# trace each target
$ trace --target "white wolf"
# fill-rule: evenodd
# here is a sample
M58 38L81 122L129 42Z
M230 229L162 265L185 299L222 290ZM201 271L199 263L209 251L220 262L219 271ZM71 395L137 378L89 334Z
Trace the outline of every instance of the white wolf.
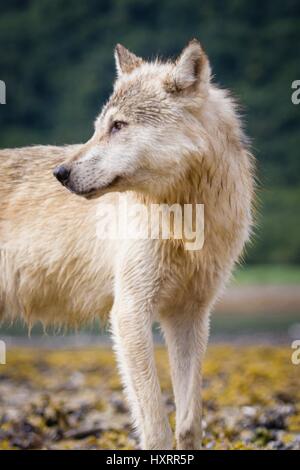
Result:
M0 151L0 312L3 317L21 314L29 323L38 319L45 322L75 324L97 316L109 316L119 364L135 424L144 449L172 449L172 434L162 398L154 360L151 328L154 320L159 320L168 347L176 407L176 436L178 449L198 449L201 443L201 367L208 337L209 314L248 238L252 221L253 165L233 102L228 93L212 84L208 59L198 41L192 40L175 62L146 62L118 44L115 51L118 76L111 97L96 121L94 135L83 145L61 147L37 147ZM152 204L204 204L205 218L205 240L202 250L184 250L184 240L115 240L104 240L97 237L97 212L103 203L116 204L119 196L129 204L141 203L147 208ZM63 185L59 185L51 174L55 166L54 174Z

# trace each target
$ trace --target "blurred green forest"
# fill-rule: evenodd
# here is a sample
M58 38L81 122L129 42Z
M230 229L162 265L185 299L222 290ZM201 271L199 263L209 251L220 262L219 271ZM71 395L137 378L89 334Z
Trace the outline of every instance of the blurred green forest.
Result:
M300 45L300 0L206 0L139 0L0 0L0 79L7 83L7 104L0 107L0 148L37 144L62 144L83 141L92 134L92 122L111 92L114 75L113 47L119 41L140 55L151 58L158 54L162 56L176 56L187 41L194 37L199 38L210 57L216 82L223 87L230 88L241 103L247 131L251 138L253 150L258 160L259 196L258 225L252 246L247 251L247 261L253 263L300 263L300 157L300 107L291 103L291 83L300 77L299 49Z

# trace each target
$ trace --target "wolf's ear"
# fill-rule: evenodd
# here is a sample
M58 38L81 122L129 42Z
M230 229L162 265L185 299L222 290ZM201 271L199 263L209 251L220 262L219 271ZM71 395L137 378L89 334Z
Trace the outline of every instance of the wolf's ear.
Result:
M199 42L193 38L183 50L174 65L173 69L166 82L166 89L172 93L190 89L191 90L196 90L206 92L209 84L211 73L209 62L207 57Z
M115 53L114 51L115 59L116 63L117 75L120 76L123 74L127 74L133 71L136 67L140 66L143 62L143 60L139 57L138 57L123 46L121 44L117 44L115 48Z

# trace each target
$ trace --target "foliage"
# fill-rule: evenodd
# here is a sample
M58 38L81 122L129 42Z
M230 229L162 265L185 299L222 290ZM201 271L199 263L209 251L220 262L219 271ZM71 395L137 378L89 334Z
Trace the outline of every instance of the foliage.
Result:
M234 274L233 282L237 285L253 285L257 284L268 285L300 285L300 270L299 266L283 265L249 265L238 268Z

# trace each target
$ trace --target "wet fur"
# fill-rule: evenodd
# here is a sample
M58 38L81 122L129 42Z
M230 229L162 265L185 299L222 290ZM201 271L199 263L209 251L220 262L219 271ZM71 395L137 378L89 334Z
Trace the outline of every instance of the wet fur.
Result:
M110 319L118 361L142 448L172 448L172 438L161 395L154 362L151 327L154 320L159 320L168 345L177 413L176 424L177 447L183 449L199 448L201 438L201 365L208 338L209 315L249 237L252 224L253 176L253 159L248 150L234 102L226 91L219 89L211 83L208 59L197 41L192 41L176 62L145 62L121 46L116 47L118 78L111 98L96 121L94 135L86 144L62 147L40 146L0 151L0 313L3 318L22 317L29 324L39 320L47 324L77 325L97 317ZM130 205L139 202L148 206L152 203L203 203L205 207L205 240L203 249L195 252L184 250L184 241L161 241L155 240L133 241L99 240L96 233L97 209L103 202L117 203L118 192ZM78 194L95 191L94 198L87 200L69 192L54 179L51 170L62 162L72 169L69 189ZM116 136L111 136L108 129L113 119L126 119L128 125Z

